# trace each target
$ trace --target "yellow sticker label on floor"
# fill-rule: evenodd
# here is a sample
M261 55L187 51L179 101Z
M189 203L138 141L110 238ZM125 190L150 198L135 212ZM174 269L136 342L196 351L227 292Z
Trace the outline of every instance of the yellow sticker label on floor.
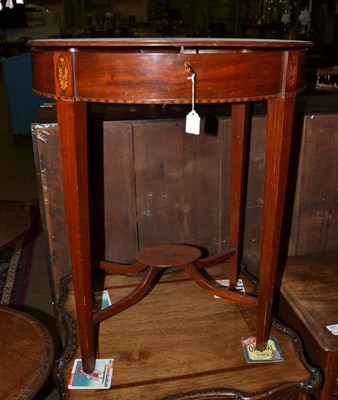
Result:
M248 363L271 362L278 362L283 361L283 356L277 338L273 336L270 336L265 350L261 352L256 349L256 337L242 338L242 345L245 357Z

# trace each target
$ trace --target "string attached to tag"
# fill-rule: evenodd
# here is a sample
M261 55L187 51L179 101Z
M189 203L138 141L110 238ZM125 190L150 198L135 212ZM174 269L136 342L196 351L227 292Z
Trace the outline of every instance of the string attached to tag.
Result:
M191 76L186 79L191 80L192 84L192 108L191 112L188 113L186 117L186 133L188 133L198 135L200 134L200 118L194 107L195 105L195 91L196 79L196 75L189 63L185 63L185 70L191 73Z

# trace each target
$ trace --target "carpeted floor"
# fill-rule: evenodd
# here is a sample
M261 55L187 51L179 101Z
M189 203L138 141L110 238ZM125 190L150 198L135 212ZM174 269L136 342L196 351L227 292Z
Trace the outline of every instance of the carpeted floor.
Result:
M30 275L32 260L34 253L36 238L39 232L40 222L40 215L38 202L35 200L22 203L13 202L13 204L17 204L29 214L30 218L30 226L24 236L17 241L0 252L0 305L18 308L24 308Z
M0 200L7 200L24 202L28 200L38 198L33 151L30 137L21 138L14 143L10 123L8 106L4 90L2 76L0 70ZM23 310L32 315L42 322L56 339L56 330L47 266L47 257L45 240L40 230L35 242L35 246L31 266L31 268ZM38 395L37 400L53 400L60 399L51 382L49 382L45 389Z

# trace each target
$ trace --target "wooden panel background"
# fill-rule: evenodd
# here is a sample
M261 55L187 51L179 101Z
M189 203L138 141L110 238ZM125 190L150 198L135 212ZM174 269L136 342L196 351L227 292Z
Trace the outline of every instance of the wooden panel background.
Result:
M92 216L93 240L96 256L123 263L133 262L133 256L138 249L152 244L167 242L186 242L201 246L214 255L227 246L228 238L228 196L230 141L230 118L219 117L214 129L198 136L188 135L184 132L184 118L172 119L158 119L113 122L108 120L103 124L95 122L90 139L90 171L92 191ZM295 123L295 137L299 141L303 135L289 251L290 256L336 250L338 246L337 202L338 180L337 141L338 115L324 115L306 116ZM36 163L39 174L43 218L47 229L51 259L51 275L54 282L56 299L60 295L59 284L60 278L69 272L69 258L65 232L66 228L63 206L63 193L60 177L60 162L58 158L57 124L33 124ZM252 127L246 224L245 229L244 257L251 270L256 273L259 269L262 202L266 116L254 116ZM44 110L38 118L49 122ZM297 161L293 158L293 168L297 167Z
M60 282L61 278L70 273L70 258L66 232L66 218L64 205L63 190L60 172L61 168L61 161L57 149L59 145L58 134L58 127L56 123L48 123L48 117L46 123L41 125L35 123L32 127L32 134L39 192L40 210L44 229L47 234L48 246L48 263L50 278L52 283L53 297L58 300L61 292Z
M135 187L133 138L132 125L128 123L124 124L110 124L105 124L103 144L104 170L104 206L105 246L104 253L106 258L113 261L124 262L133 262L133 256L137 250L137 218L135 198L136 198Z
M306 254L310 252L317 252L334 251L338 249L338 129L338 115L313 115L305 118L303 140L301 148L300 163L294 215L294 230L290 248L291 254L298 255Z

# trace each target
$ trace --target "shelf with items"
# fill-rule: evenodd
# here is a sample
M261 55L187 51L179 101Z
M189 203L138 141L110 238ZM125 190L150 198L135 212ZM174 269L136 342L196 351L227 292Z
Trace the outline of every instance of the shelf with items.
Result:
M312 21L316 16L318 12L318 4L327 2L325 0L258 0L253 3L254 8L249 7L249 11L247 16L249 21L245 22L251 24L257 23L256 30L260 33L262 37L275 37L285 39L308 40L312 40L313 36ZM256 9L255 13L252 9ZM252 19L254 13L256 14Z
M242 23L248 19L248 10L250 9L254 10L253 2L248 0L238 1L240 0L206 0L206 29L210 36L219 36L220 34L224 37L243 37L242 27ZM222 26L223 23L223 32L219 30Z

